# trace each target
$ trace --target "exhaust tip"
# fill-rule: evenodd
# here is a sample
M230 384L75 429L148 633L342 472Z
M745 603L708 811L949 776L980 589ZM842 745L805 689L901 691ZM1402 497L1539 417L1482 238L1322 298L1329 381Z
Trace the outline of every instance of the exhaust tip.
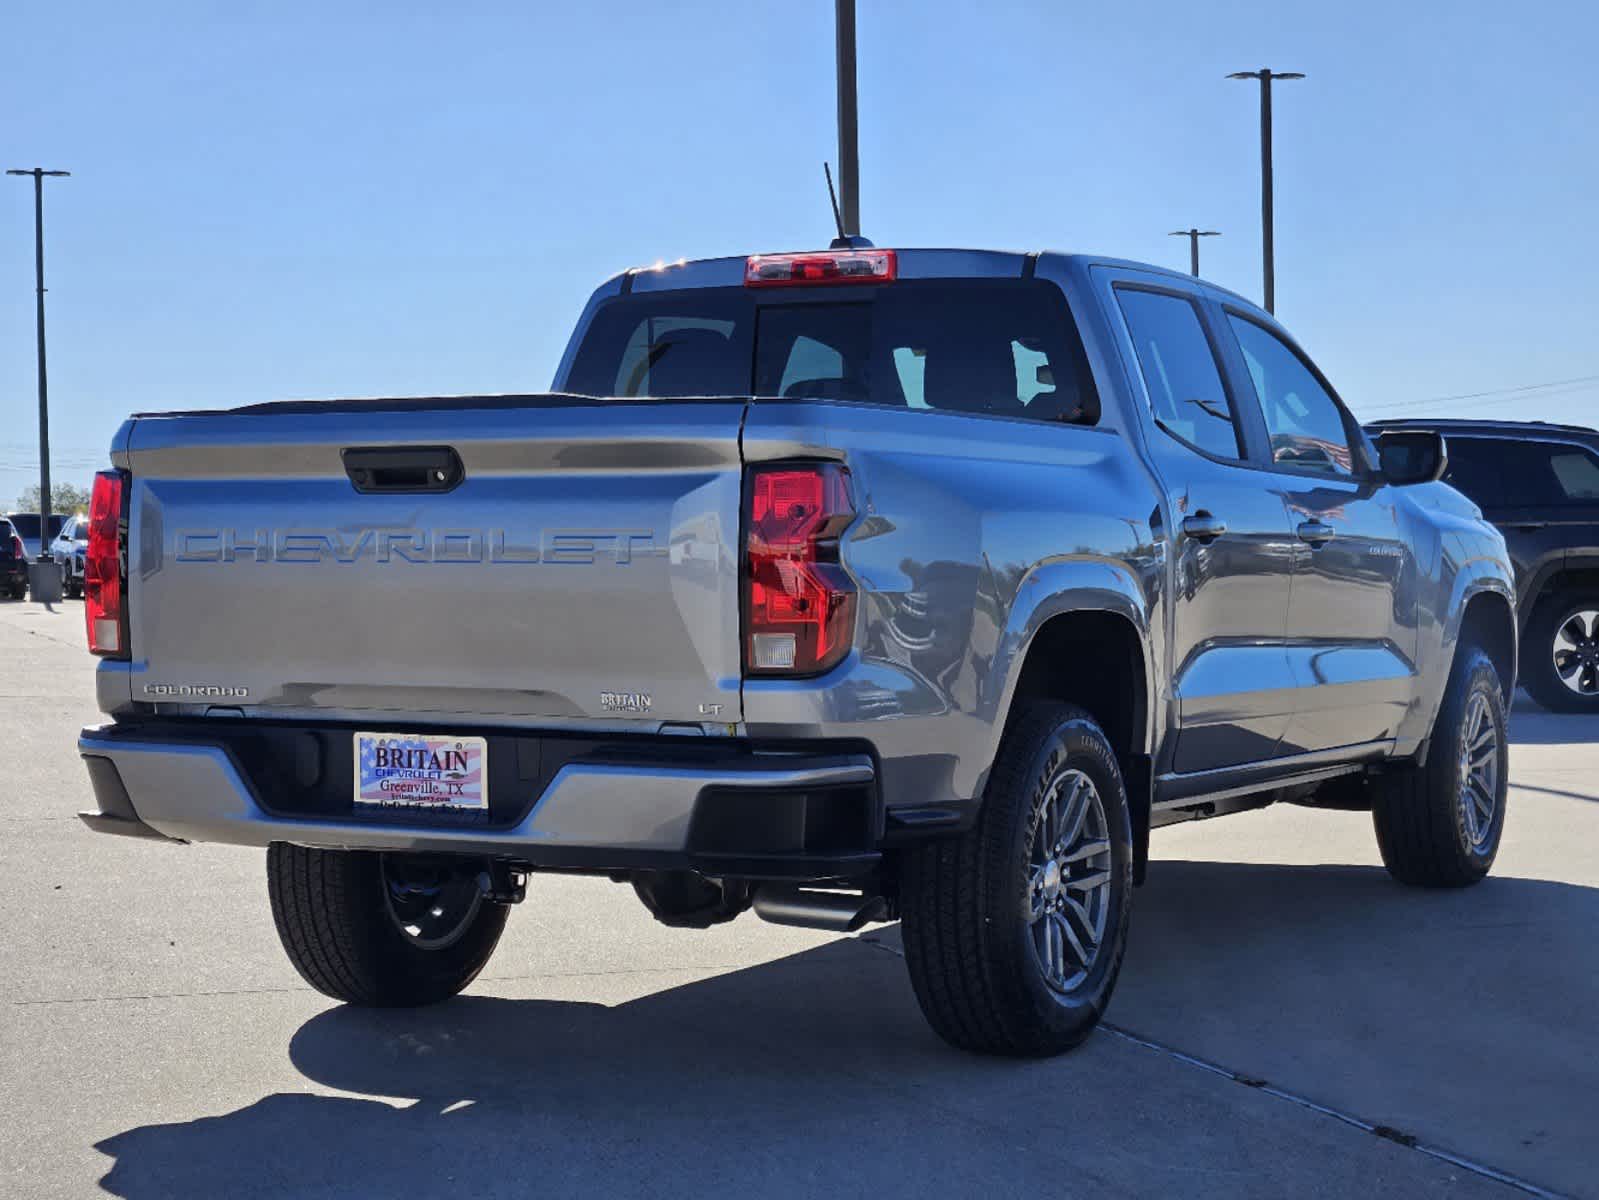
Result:
M789 886L765 885L756 890L753 899L753 909L760 918L774 924L841 932L854 932L869 923L889 920L888 905L883 897L856 893L814 890Z

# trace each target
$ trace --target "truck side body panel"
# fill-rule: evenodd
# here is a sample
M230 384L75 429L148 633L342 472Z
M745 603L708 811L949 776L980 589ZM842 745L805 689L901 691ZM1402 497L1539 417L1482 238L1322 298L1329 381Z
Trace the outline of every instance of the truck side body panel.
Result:
M1165 559L1146 520L1128 517L1135 502L1147 516L1156 498L1126 442L1107 429L846 404L756 403L745 424L744 452L750 463L790 458L842 458L854 479L861 516L845 537L842 560L862 591L855 652L837 671L810 681L751 679L744 686L745 718L751 735L870 736L884 760L890 804L945 804L979 797L1031 639L1047 618L1075 611L1116 611L1148 639L1150 598L1160 593Z

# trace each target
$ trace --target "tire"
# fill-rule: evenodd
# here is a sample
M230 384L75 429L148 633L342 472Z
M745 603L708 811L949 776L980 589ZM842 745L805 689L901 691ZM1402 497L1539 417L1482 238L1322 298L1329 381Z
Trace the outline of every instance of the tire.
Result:
M1522 645L1522 682L1531 696L1544 708L1560 712L1599 713L1599 594L1568 591L1548 595L1535 606ZM1555 660L1557 649L1563 649L1563 660L1573 670L1563 679ZM1575 691L1568 681L1573 676L1578 684ZM1590 683L1592 691L1581 690L1584 682Z
M994 764L977 824L958 838L931 841L906 851L901 874L902 935L912 986L929 1024L948 1043L968 1051L1017 1056L1055 1056L1081 1043L1098 1023L1109 1001L1124 955L1132 887L1132 842L1127 796L1114 751L1098 724L1082 709L1054 702L1036 702L1017 714ZM1039 828L1045 806L1068 804L1067 789L1073 790L1065 824L1071 825L1078 798L1085 814L1067 842L1064 858L1091 844L1105 847L1056 870L1052 892L1047 862L1064 856L1049 843L1060 827ZM1059 917L1088 955L1087 967L1062 937L1052 942L1047 923L1058 919L1045 906L1060 903ZM1051 945L1060 947L1055 983L1049 982ZM1094 890L1074 887L1103 875L1106 879ZM1076 792L1085 778L1099 801ZM1098 926L1097 945L1087 936Z
M1438 888L1462 887L1474 884L1488 874L1501 843L1505 818L1508 769L1505 701L1496 669L1482 649L1464 644L1458 652L1424 762L1380 775L1374 781L1373 821L1383 861L1392 878L1407 885ZM1479 768L1475 784L1467 791L1464 758L1471 737L1474 759L1487 764L1486 751L1492 750L1491 770Z
M455 922L446 928L410 933L402 927L398 901L390 899L397 872L402 867L411 876L431 870L436 876L447 872L450 864L368 852L316 850L276 842L267 849L267 872L271 907L281 943L295 969L313 988L338 1001L370 1007L412 1007L438 1002L460 993L486 965L506 923L508 907L482 898L471 875L447 874ZM464 879L474 890L477 900L469 903L460 881Z

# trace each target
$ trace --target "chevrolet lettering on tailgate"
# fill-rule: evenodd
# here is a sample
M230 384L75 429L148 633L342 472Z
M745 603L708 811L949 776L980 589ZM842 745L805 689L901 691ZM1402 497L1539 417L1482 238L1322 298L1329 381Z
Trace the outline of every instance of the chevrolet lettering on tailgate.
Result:
M587 564L607 562L626 566L638 557L664 553L649 529L587 529L549 530L529 535L504 530L368 528L353 532L330 529L206 529L177 531L173 539L173 557L178 563L255 562L308 563L330 561L349 565L359 561L455 564Z

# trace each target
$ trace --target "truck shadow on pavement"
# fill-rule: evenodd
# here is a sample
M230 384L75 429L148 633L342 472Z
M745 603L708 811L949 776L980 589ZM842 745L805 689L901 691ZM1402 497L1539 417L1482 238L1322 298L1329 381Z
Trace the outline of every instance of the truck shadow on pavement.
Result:
M252 1195L678 1194L692 1191L988 1194L996 1181L1076 1184L1075 1190L1273 1195L1295 1191L1315 1138L1327 1137L1338 1172L1317 1184L1358 1189L1370 1166L1350 1129L1103 1032L1066 1059L1028 1063L973 1058L948 1050L923 1026L897 953L897 928L881 929L877 946L855 939L612 1005L471 994L425 1011L324 1010L297 1029L287 1052L309 1083L366 1097L276 1093L226 1115L128 1130L96 1145L114 1161L101 1187L127 1199ZM1544 1178L1563 1155L1586 1155L1594 1110L1584 1066L1599 1055L1593 1012L1599 1009L1599 888L1500 878L1463 893L1406 892L1375 868L1158 861L1137 900L1132 946L1110 1017L1115 1026L1429 1137L1436 1145L1471 1130L1475 1158ZM1231 1164L1225 1178L1195 1177L1195 1156Z

